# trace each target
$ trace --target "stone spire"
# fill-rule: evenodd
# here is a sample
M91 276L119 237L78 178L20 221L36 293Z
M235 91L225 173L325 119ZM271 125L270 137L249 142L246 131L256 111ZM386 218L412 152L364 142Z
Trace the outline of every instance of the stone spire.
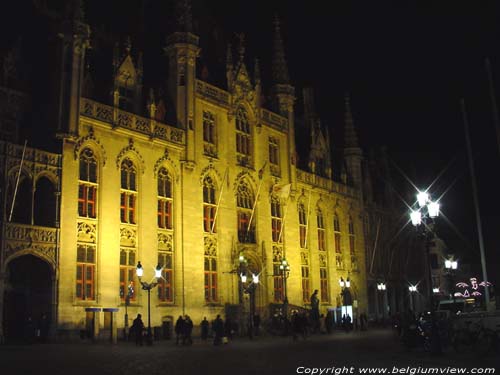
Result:
M290 84L288 69L285 57L283 42L281 37L280 24L278 17L276 15L274 22L275 29L274 30L274 40L272 64L272 77L275 84Z
M193 32L193 27L191 7L191 0L175 0L175 11L174 11L176 22L176 30L174 31L181 32Z
M240 33L236 35L239 41L238 51L239 55L239 60L241 63L244 59L245 49L244 41L245 43L245 35L244 33Z
M354 127L352 115L350 105L350 98L348 92L345 95L345 121L344 144L345 148L359 148L358 138Z
M72 0L67 3L66 8L66 19L70 19L74 21L81 22L85 22L84 4L83 0Z
M232 86L233 80L234 69L232 53L232 49L231 44L227 44L226 61L226 73L227 85L228 89Z
M124 43L124 49L126 54L129 55L130 55L131 49L132 49L132 45L130 36L127 36Z
M259 61L256 57L255 59L254 66L254 78L255 84L260 84L261 80L260 68Z

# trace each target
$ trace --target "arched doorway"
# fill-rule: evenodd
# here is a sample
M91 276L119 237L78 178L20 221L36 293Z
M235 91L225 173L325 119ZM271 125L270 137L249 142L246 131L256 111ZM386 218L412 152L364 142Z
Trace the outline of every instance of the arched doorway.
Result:
M23 340L33 338L37 324L42 314L46 314L49 320L52 314L52 271L50 265L39 258L32 255L25 255L14 259L7 264L7 280L4 299L3 323L5 338L10 342Z

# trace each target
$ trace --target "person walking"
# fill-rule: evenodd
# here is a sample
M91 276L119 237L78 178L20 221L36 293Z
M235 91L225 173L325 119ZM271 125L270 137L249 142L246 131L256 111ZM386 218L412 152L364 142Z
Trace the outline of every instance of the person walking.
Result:
M184 320L182 316L179 316L176 322L175 327L176 341L176 345L179 345L179 341L182 340L181 342L183 341L184 325Z
M184 320L183 327L183 331L182 344L185 345L192 345L193 343L191 335L192 335L193 323L189 316L187 315L186 315Z
M224 323L219 314L217 316L213 324L214 334L215 332L214 341L214 345L220 345L222 342L222 338L224 334Z
M255 336L259 336L260 332L260 327L261 319L259 314L254 314L253 318L253 322L254 328Z
M135 336L135 340L136 346L142 346L143 344L143 338L144 324L142 320L142 315L138 314L136 318L134 320L130 330L132 334L136 335Z
M206 341L208 337L209 327L209 323L206 318L207 317L204 317L201 323L201 339L204 341Z
M311 304L311 314L312 332L315 333L320 329L320 323L319 304L318 291L316 288L310 298Z

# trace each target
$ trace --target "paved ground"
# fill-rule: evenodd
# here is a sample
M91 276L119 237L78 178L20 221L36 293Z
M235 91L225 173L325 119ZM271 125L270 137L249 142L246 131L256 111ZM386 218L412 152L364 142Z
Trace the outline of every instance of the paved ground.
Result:
M296 374L309 368L325 368L334 366L340 370L345 366L344 373L359 374L359 369L365 366L387 368L390 373L395 367L399 369L409 367L416 368L405 373L423 374L425 369L431 368L466 367L495 368L500 374L500 357L490 356L479 360L476 355L470 352L458 355L450 351L439 357L433 357L420 350L409 351L400 344L389 330L371 330L373 331L350 333L336 332L331 335L319 335L295 342L290 337L259 337L252 341L245 339L239 339L222 346L215 347L208 342L204 343L197 340L192 347L176 347L172 341L158 341L152 346L137 347L132 343L120 342L117 346L103 343L94 344L88 343L62 344L8 345L0 346L0 374L76 374L103 374L146 375L163 374Z

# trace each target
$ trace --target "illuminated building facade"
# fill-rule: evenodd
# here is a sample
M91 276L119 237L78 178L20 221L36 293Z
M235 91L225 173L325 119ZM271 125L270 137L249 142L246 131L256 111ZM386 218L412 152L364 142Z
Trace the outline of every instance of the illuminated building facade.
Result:
M12 311L24 303L28 315L50 314L54 334L71 334L87 328L87 308L118 308L118 328L123 327L126 295L131 289L128 311L131 320L138 313L146 314L147 294L141 290L134 270L140 260L148 280L158 264L163 268L162 278L152 294L151 313L153 327L187 313L195 322L236 311L247 311L247 300L239 294L238 259L243 254L251 271L261 277L255 292L255 309L264 319L277 312L287 296L290 306L307 307L312 293L318 288L321 314L343 305L339 278L349 279L354 314L368 310L367 304L362 153L355 132L348 97L346 108L344 161L339 181L334 180L329 136L315 112L312 91L304 90L304 115L299 130L295 120L295 90L290 82L278 21L275 25L272 73L272 103L262 105L262 85L259 65L256 61L251 75L247 69L243 39L235 52L229 46L225 65L227 87L217 87L203 80L197 69L199 38L193 31L189 6L183 1L176 6L177 30L166 37L165 49L168 77L165 96L145 87L142 55L135 50L129 40L113 49L111 94L108 103L92 97L92 80L85 67L91 32L76 4L60 27L60 78L56 136L60 151L53 153L27 146L23 156L23 144L16 135L0 143L0 175L8 188L2 192L2 230L0 268L0 292L3 310L1 336L15 335L26 316L15 315ZM34 267L30 289L39 291L37 299L26 300L19 275ZM296 151L297 130L310 136L309 155L301 155ZM285 285L278 266L285 257L292 268ZM299 166L299 156L308 161L303 169ZM107 321L101 314L100 325L105 328Z

